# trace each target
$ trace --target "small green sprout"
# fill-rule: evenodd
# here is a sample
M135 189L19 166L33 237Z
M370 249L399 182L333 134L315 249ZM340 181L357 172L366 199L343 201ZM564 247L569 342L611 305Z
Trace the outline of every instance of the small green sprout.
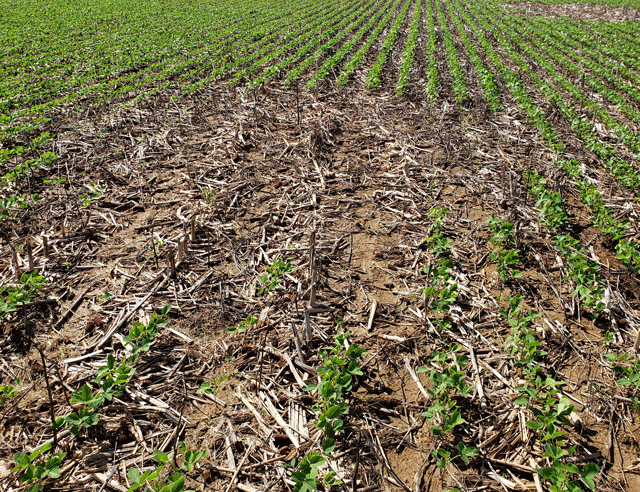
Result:
M273 291L281 281L281 276L292 272L296 269L292 264L284 260L279 256L271 265L267 265L263 270L262 275L258 278L257 282L261 287L259 291L260 294ZM290 260L294 257L290 256L285 259Z
M231 326L226 329L226 333L245 333L248 327L257 323L257 319L249 315L246 319L241 321L237 326Z
M113 296L112 294L107 291L106 290L103 294L99 294L97 297L99 300L100 304L103 304L109 301Z
M216 396L218 393L220 384L229 378L229 375L221 375L223 376L216 377L213 381L209 382L203 382L200 387L196 392L198 395L203 393Z

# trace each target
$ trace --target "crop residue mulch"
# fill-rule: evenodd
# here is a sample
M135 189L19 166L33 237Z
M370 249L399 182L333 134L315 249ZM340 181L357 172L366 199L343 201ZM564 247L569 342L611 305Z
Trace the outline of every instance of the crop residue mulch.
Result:
M167 97L133 109L109 112L84 120L79 115L59 130L55 150L69 165L62 175L74 177L58 190L60 197L14 221L12 241L30 241L34 265L49 279L46 304L29 306L23 318L3 321L1 370L5 379L25 381L19 398L1 408L0 486L11 489L17 477L8 473L15 453L51 441L49 402L38 347L45 355L57 416L69 412L71 392L93 379L109 353L121 353L129 323L171 304L171 320L139 363L126 392L101 410L99 423L78 439L61 430L57 436L68 455L60 478L69 488L128 488L127 469L149 466L151 450L172 451L179 439L210 454L186 485L197 490L292 490L285 465L319 443L320 431L312 425L311 396L301 388L315 379L319 348L329 345L341 319L354 342L369 350L351 401L352 413L331 464L349 486L357 484L359 490L447 490L455 486L470 490L541 489L533 469L546 464L540 449L533 447L523 408L512 403L522 377L504 346L510 329L497 311L505 306L506 293L523 293L531 308L544 315L535 331L547 351L544 370L567 383L562 389L576 407L577 418L566 437L578 445L577 458L598 462L604 471L598 490L633 490L638 486L637 417L621 409L625 400L602 356L603 331L615 331L609 351L630 344L638 305L629 306L638 284L612 256L602 276L616 286L612 310L594 323L586 312L567 313L571 291L558 277L557 260L518 171L520 164L547 173L554 158L516 111L500 111L488 119L478 99L469 103L471 110L357 90L311 94L274 84L243 95L223 87L177 103ZM429 405L428 380L414 371L429 364L433 350L446 348L455 342L473 359L467 377L473 389L460 407L467 422L458 438L479 448L481 456L454 474L440 474L431 456L434 440L422 414ZM437 205L448 207L444 229L453 246L451 256L459 291L450 331L437 334L420 293L426 282L421 269L433 258L425 245L432 219L428 210ZM494 213L515 224L523 276L502 286L490 257L485 220ZM260 294L257 280L278 257L295 265L271 294ZM109 186L105 195L86 207L65 205L91 183ZM582 243L592 243L594 262L606 248L575 208L567 212L584 225ZM2 283L13 276L10 248L3 243ZM250 315L259 320L243 334L225 332ZM226 376L215 394L195 394L200 385ZM553 182L571 196L561 174ZM22 269L27 269L27 254L16 254ZM46 257L42 237L49 238Z

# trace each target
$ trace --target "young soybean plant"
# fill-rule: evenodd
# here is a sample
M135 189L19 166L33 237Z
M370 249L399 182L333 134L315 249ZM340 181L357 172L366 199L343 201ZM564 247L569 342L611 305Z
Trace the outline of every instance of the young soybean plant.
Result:
M56 479L61 475L60 466L67 453L50 453L51 444L46 444L29 454L21 453L16 453L14 460L17 465L12 470L12 472L22 471L19 480L30 485L27 492L40 492L44 490L44 486L41 482L48 478Z
M273 292L281 280L281 276L293 272L296 268L287 260L291 260L293 257L289 256L285 260L280 257L275 260L272 264L265 267L261 276L257 280L257 282L261 287L258 293Z
M152 459L158 463L157 469L150 469L142 473L136 468L128 469L127 476L132 485L127 492L132 492L142 487L144 492L195 492L191 490L184 491L184 487L185 477L184 472L189 472L193 471L197 462L208 455L208 451L198 451L191 449L182 441L179 444L181 453L183 457L183 464L177 467L173 458L173 452L167 454L161 451L155 450Z
M464 369L469 359L464 355L455 355L461 350L461 346L453 344L450 348L450 353L435 350L431 362L438 368L430 370L429 375L431 386L428 392L432 398L433 404L421 415L434 422L430 432L439 438L443 445L432 452L438 467L444 470L452 460L459 458L467 465L470 458L478 454L477 449L466 445L461 441L456 444L455 451L451 451L451 446L450 442L453 438L453 432L456 427L466 422L457 408L457 402L453 397L457 392L465 399L471 387L465 384L466 373ZM420 367L417 373L427 372L427 367Z
M23 306L36 297L36 291L41 290L47 282L37 269L30 273L21 274L19 286L11 287L4 286L0 287L0 318L2 318L5 314L16 311L18 307Z
M513 267L522 263L519 257L519 251L511 248L511 246L515 246L515 242L513 236L513 225L509 222L492 215L487 221L488 228L492 235L488 240L493 244L493 248L490 254L490 258L497 263L498 271L501 282L503 283L512 278L518 278L522 276L521 272L516 271Z
M354 377L363 375L360 368L359 359L368 352L355 344L348 342L349 331L334 336L335 346L321 350L320 355L323 360L321 367L318 369L319 383L312 383L305 387L305 391L316 391L320 400L312 408L317 415L316 427L324 430L325 438L322 443L322 452L308 452L298 464L297 469L292 474L296 492L317 491L319 472L318 468L324 464L327 458L333 459L332 454L336 446L336 439L337 435L344 432L344 416L348 415L350 406L347 401L348 394L353 388ZM337 485L343 483L336 478L336 472L330 472L321 479L325 486ZM294 459L289 466L295 466Z
M126 384L136 371L134 365L142 353L149 351L151 343L159 328L165 326L168 322L168 314L171 306L165 306L160 313L152 313L148 325L138 322L133 323L128 335L123 338L125 346L132 345L132 356L123 357L119 365L113 355L108 356L106 365L99 368L97 372L97 378L93 381L101 385L100 390L94 395L91 386L85 383L78 391L73 392L71 403L77 403L82 404L77 411L56 419L54 426L56 428L71 426L71 434L78 436L85 429L98 424L99 420L98 409L107 401L111 401L114 396L121 395L124 391Z

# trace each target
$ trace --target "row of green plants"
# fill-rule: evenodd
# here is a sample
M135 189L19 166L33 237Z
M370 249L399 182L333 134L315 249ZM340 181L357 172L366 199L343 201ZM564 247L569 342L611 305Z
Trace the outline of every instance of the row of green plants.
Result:
M599 265L585 259L587 252L580 246L580 242L569 234L562 233L561 229L569 220L564 210L560 193L549 190L545 187L546 181L537 171L525 171L522 176L526 181L531 194L536 200L536 206L543 222L549 231L554 234L550 239L566 263L564 278L573 283L572 296L580 300L586 306L590 307L596 316L605 306L601 301L604 296L604 286L598 274Z
M503 284L512 278L520 278L523 274L514 268L522 264L519 254L519 250L515 249L516 244L514 237L513 224L500 218L493 214L487 221L488 230L491 234L488 241L492 246L490 254L490 259L496 263L500 280Z
M32 195L22 194L9 196L5 199L0 200L0 221L11 215L18 215L26 211L31 206L45 198L37 193L33 193Z
M586 70L572 62L570 58L577 63L581 63L582 57L586 54L581 51L577 52L574 45L573 50L553 35L547 25L543 24L531 23L531 30L548 44L554 46L557 51L562 54L563 65L578 77L584 79L584 83L596 92L602 94L609 103L618 105L621 111L636 124L640 123L640 111L629 103L624 95L615 90L610 89L606 82L605 77L599 74L600 69L592 66L596 71ZM639 65L635 56L625 56L630 50L625 48L625 41L614 38L612 44L603 40L600 35L579 32L570 23L567 34L579 42L589 45L597 45L598 49L611 58L628 66ZM604 34L608 37L612 35Z
M14 166L12 170L4 175L0 180L0 189L9 187L13 183L20 179L28 176L35 172L52 164L57 160L58 156L54 152L47 151L37 157L26 160Z
M632 119L640 122L640 111L630 106L623 96L617 92L610 89L596 77L574 64L558 48L559 42L553 37L549 33L532 29L532 33L536 35L536 39L532 40L538 49L531 51L532 56L561 87L565 89L575 102L574 107L579 106L579 113L593 114L616 138L620 142L626 145L636 154L640 154L640 136L629 128L625 123L616 121L610 114L607 109L592 98L589 98L582 87L577 86L575 82L556 70L556 65L580 79L580 86L585 84L612 104L616 105L626 115ZM519 30L519 24L510 23L514 29Z
M637 0L579 0L576 4L581 4L604 5L612 7L622 7L637 8L640 6ZM538 3L545 5L554 4L563 4L566 2L563 0L540 0ZM514 4L526 2L528 0L514 0Z
M432 220L429 230L430 235L426 238L425 243L434 257L433 261L421 268L419 272L426 276L426 284L419 295L424 301L427 310L439 316L431 321L437 327L441 330L451 328L451 322L446 318L446 314L450 309L451 305L456 301L458 294L458 284L453 280L452 262L450 258L451 244L444 232L445 217L449 212L447 208L440 206L434 206L429 211L429 216Z
M576 40L582 42L594 48L598 48L602 54L613 60L617 60L636 70L640 70L640 63L635 55L639 48L638 39L625 30L623 23L593 22L589 22L583 25L584 35L573 35L573 29L576 23L572 22L568 25L572 32L572 37Z
M397 9L400 0L390 0L372 16L368 20L349 41L340 47L335 54L328 58L325 62L313 75L306 83L306 87L310 89L316 86L320 80L324 78L340 64L362 39L379 21L382 16L386 14L392 13Z
M453 79L452 89L455 96L456 101L462 102L468 97L468 92L463 71L460 64L459 54L449 28L448 23L443 11L441 1L435 0L437 17L441 32L443 37L446 56L449 71Z
M450 17L454 24L468 54L470 59L476 70L477 77L482 88L484 97L492 111L495 111L502 108L499 98L500 92L495 82L494 76L481 59L478 54L475 45L467 35L465 29L464 25L460 18L456 15L455 11L450 3L446 3L446 7Z
M201 51L209 46L202 39L207 39L218 44L230 36L239 20L243 20L242 33L257 22L255 17L247 16L245 11L229 10L224 13L216 9L207 11L197 19L186 20L201 9L194 9L188 12L173 9L163 17L139 4L130 5L124 23L118 22L109 33L99 29L99 36L84 36L94 24L81 20L87 16L87 9L74 2L63 3L49 0L46 7L57 12L58 25L68 25L70 29L52 29L47 17L27 16L9 9L5 13L6 22L16 24L14 33L17 40L2 45L20 47L11 53L4 72L14 72L21 81L6 77L0 77L8 85L0 87L1 100L7 105L2 109L0 141L12 139L23 133L32 131L48 121L42 115L46 111L78 99L90 93L97 94L99 100L108 100L130 92L135 89L137 81L145 78L145 73L159 73L163 67L174 65L191 50ZM111 16L110 7L104 4L94 5L90 15L92 21L103 15ZM169 23L159 31L143 28L139 23L141 18L149 25ZM189 30L176 37L167 34L167 26L172 32ZM275 9L271 16L283 15ZM217 23L225 29L213 29ZM212 22L203 25L205 18Z
M533 320L541 316L537 312L524 310L521 294L507 297L507 307L499 312L511 327L511 334L506 341L506 347L515 364L522 372L523 384L514 388L522 394L515 400L515 404L525 407L532 418L526 421L526 427L533 432L534 439L544 450L542 457L548 460L549 466L535 470L542 479L550 483L549 490L555 492L579 492L583 490L581 483L586 484L591 491L595 489L594 478L600 473L597 463L587 463L580 468L573 460L577 446L568 444L563 438L566 434L562 427L573 427L568 418L575 410L567 397L561 394L560 387L564 384L545 373L541 365L542 358L547 353L542 350L531 325Z
M0 286L0 320L9 313L16 312L19 308L24 306L37 297L37 292L43 289L47 282L45 278L39 272L37 268L33 272L27 273L23 273L20 277L19 281L13 286L7 284Z
M342 86L346 85L354 71L362 62L364 58L378 38L388 25L392 18L396 12L396 9L389 9L385 16L379 21L375 28L356 52L352 56L342 69L338 77L338 85ZM411 0L405 0L405 3L401 11L406 13Z
M99 424L99 408L106 402L110 402L116 396L121 396L135 372L135 365L142 354L149 351L158 330L167 324L170 306L166 306L159 313L153 312L148 323L134 322L127 335L123 339L125 347L129 347L130 355L123 356L119 363L112 354L108 355L106 364L98 369L94 382L100 386L96 393L89 384L85 383L78 391L74 391L70 403L75 407L74 411L62 417L58 417L52 425L52 428L71 427L71 435L80 436L90 427ZM176 454L154 450L152 458L158 465L143 472L134 467L128 470L127 476L131 484L127 492L132 492L140 488L145 492L183 492L185 481L185 474L193 471L198 461L207 456L207 451L198 451L187 446L184 442L180 442ZM67 454L53 452L51 444L47 443L30 453L17 452L14 457L15 466L11 471L19 473L18 480L28 487L28 492L42 492L48 479L55 480L61 476L61 465Z
M457 437L454 432L456 427L463 425L467 422L462 415L456 398L468 399L468 394L472 387L466 384L466 367L469 363L468 357L460 353L462 347L456 344L451 344L446 352L437 350L433 352L431 360L431 371L426 367L421 367L417 369L418 374L428 372L430 387L427 392L431 398L431 403L426 411L420 414L433 423L429 432L436 437L432 454L438 468L447 472L450 463L456 459L460 459L465 465L469 465L471 458L478 455L478 450L474 447L468 446L461 440L456 443Z
M434 0L426 0L426 21L425 30L427 35L426 46L427 69L426 70L426 88L425 92L428 99L435 102L439 92L439 82L437 61L436 54L436 43L437 41L434 20L434 14L432 5Z
M526 408L529 418L525 425L533 432L534 440L544 450L542 454L549 465L536 470L542 479L549 483L549 490L556 492L577 492L582 490L581 484L586 484L591 490L595 489L594 479L600 472L596 463L588 463L580 467L573 462L577 447L566 442L563 426L572 427L568 418L574 409L567 397L561 394L560 388L563 383L544 373L541 363L546 352L541 349L541 343L536 337L531 323L541 315L533 311L524 309L522 295L512 295L506 299L506 307L498 312L510 327L510 336L506 339L505 347L521 374L524 383L515 388L521 394L514 403ZM465 423L456 398L466 398L471 387L465 383L468 358L460 354L461 346L451 344L448 351L434 351L431 362L432 368L429 372L431 405L423 415L434 422L431 431L438 439L433 455L440 469L446 469L451 460L459 458L466 464L479 451L463 442L455 443L454 431L456 427ZM498 254L514 246L513 229L511 223L493 215L488 221L492 251ZM436 207L433 211L434 222L428 242L432 251L437 258L447 255L448 248L444 244L442 219L446 212ZM455 300L450 299L447 310ZM424 367L418 372L427 372Z
M28 152L37 150L42 145L53 139L53 136L47 132L43 132L38 137L34 138L30 144L25 146L21 145L10 148L0 148L0 166L3 166L12 159L18 159Z
M345 434L348 426L347 420L350 410L349 398L358 376L363 376L360 365L360 359L369 352L349 341L350 332L342 330L343 321L338 321L339 332L333 337L333 346L325 347L318 352L321 362L317 370L318 381L307 384L303 391L315 393L316 399L311 409L315 415L314 427L322 430L323 435L319 449L309 449L302 458L292 460L288 465L292 470L291 474L295 492L310 492L317 491L321 485L326 488L343 483L334 470L323 474L321 470L328 460L335 460L334 453L338 444L338 439ZM294 271L295 267L290 263L291 257L278 257L270 264L265 266L256 280L260 295L269 295L281 284L282 276ZM227 327L227 333L246 335L249 328L257 323L256 317L249 315L236 326Z
M388 56L394 47L395 41L400 31L407 13L411 5L411 1L407 1L402 9L399 13L389 31L374 63L369 70L365 84L366 89L372 89L380 86L381 82L380 78L387 61Z
M408 88L408 84L411 71L413 64L415 50L419 34L422 11L422 0L418 0L415 6L411 24L407 41L401 58L399 76L396 86L396 95L400 96L406 92Z
M294 4L287 2L250 2L227 9L208 8L207 2L191 9L167 8L162 15L147 6L136 4L125 4L114 6L102 3L93 5L90 13L78 2L64 3L51 0L46 3L48 10L56 12L57 26L52 29L50 18L24 15L24 12L12 8L5 10L5 20L16 28L9 36L16 38L2 45L15 47L7 52L8 62L3 68L1 90L8 95L18 94L2 102L10 105L0 110L26 107L32 98L49 99L61 93L72 93L79 88L91 86L103 79L113 79L113 75L131 71L140 72L146 69L156 70L164 65L175 64L179 58L190 57L230 37L267 21L279 18L286 21L289 14L308 9L313 3L298 2ZM95 23L106 21L112 24L111 30L94 29ZM120 8L125 8L126 16L113 22L120 12ZM250 15L250 10L260 6L260 16ZM119 85L124 85L127 81L119 79Z
M625 265L637 273L640 262L640 254L636 243L623 238L627 224L623 222L615 220L610 210L602 202L601 193L585 178L580 175L579 166L575 160L560 161L560 163L574 181L580 190L583 201L594 213L593 224L613 240L617 256ZM606 145L599 140L590 123L576 114L575 109L571 108L549 84L541 80L536 75L530 75L540 86L545 88L545 94L558 105L576 133L583 139L587 148L593 152L600 158L615 177L624 185L633 189L640 188L640 175L628 164L614 154L614 149ZM519 48L524 52L528 52L529 47L522 43L518 43Z
M467 423L460 410L459 399L468 399L468 394L472 387L466 384L466 367L469 363L468 357L461 353L462 347L454 343L448 343L441 335L439 341L446 349L432 352L429 368L425 366L417 369L417 374L428 373L430 386L427 392L431 399L429 406L421 415L431 422L430 433L436 437L431 454L441 472L450 472L449 464L458 458L466 465L470 464L470 459L478 455L478 450L459 439L455 429ZM445 219L450 210L441 206L435 206L430 209L428 214L432 221L429 230L429 237L424 241L435 259L419 271L427 276L426 285L422 290L420 296L425 302L425 316L430 312L436 316L429 322L441 332L452 328L452 323L446 316L458 298L457 285L453 279L452 262L449 257L451 252L451 244L445 233Z
M94 383L100 386L98 391L94 393L92 387L86 383L77 391L72 394L71 405L76 404L77 410L56 419L55 424L56 428L67 427L71 426L71 434L78 436L86 429L99 423L99 410L105 402L111 402L114 396L119 396L123 394L126 386L135 372L135 365L142 353L149 351L152 343L160 328L167 325L170 306L165 306L160 313L153 312L147 325L140 322L134 322L129 332L123 339L125 347L130 347L131 355L122 357L119 363L112 354L108 355L106 365L99 367Z
M592 210L594 216L592 220L594 226L604 233L613 242L617 259L621 260L623 264L636 273L640 273L640 250L638 243L628 238L624 237L628 227L628 223L616 219L612 209L605 204L602 192L585 177L581 173L579 163L574 159L559 161L561 165L580 192L583 203Z
M334 336L334 345L320 350L319 355L322 361L318 371L318 382L307 385L303 390L316 393L317 399L312 408L316 416L315 427L323 431L324 437L321 443L321 451L308 451L298 462L294 459L288 465L294 469L291 476L295 484L295 492L310 492L318 490L318 481L327 487L343 483L332 470L319 479L319 468L329 460L333 460L338 438L345 433L346 425L345 420L350 413L349 394L354 386L357 376L363 376L359 361L368 352L356 344L348 342L349 332L341 332Z

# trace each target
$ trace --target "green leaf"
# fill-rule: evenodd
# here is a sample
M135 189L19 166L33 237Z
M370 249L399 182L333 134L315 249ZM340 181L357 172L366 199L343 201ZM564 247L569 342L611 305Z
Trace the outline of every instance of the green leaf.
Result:
M341 407L340 405L336 405L327 409L325 413L327 419L334 419L338 417L342 414Z
M78 392L74 392L72 398L71 403L75 403L77 402L86 404L90 403L93 397L91 387L85 383Z
M22 467L27 466L31 463L29 456L24 453L21 452L17 452L14 457L14 460L18 465L11 471L14 472L18 470Z
M327 455L330 455L334 450L336 446L336 440L331 438L330 438L323 440L322 445L323 453Z
M308 454L307 455L308 462L311 467L316 468L324 464L326 460L325 459L320 453L314 452L312 452Z
M447 420L447 424L453 427L459 425L460 425L466 422L464 418L463 418L458 410L454 410L450 416Z
M130 468L127 473L128 479L132 482L136 484L140 484L140 471L136 468Z
M50 478L59 478L61 473L60 467L57 465L49 467L47 463L47 473Z
M520 396L522 397L517 398L514 403L517 405L525 406L528 405L529 401L525 396Z
M544 456L550 457L554 459L559 459L566 454L564 450L550 443L546 443L548 444L545 444L545 451L547 452L543 453L543 457Z
M536 470L539 475L544 479L551 479L555 474L555 469L551 467L545 467L547 468L538 469Z
M166 463L171 459L169 454L167 454L159 450L153 450L154 456L153 458L154 460L155 461L159 463Z
M175 472L171 477L171 481L174 483L172 483L170 488L170 492L179 492L183 491L185 478L183 474L179 472Z
M593 490L595 489L595 484L593 480L599 473L599 468L597 464L593 463L587 463L583 468L583 472L582 477L585 482L590 489Z
M323 480L324 481L326 486L330 487L335 485L339 485L343 483L342 481L336 478L337 473L333 471L326 474Z
M313 391L317 389L318 385L315 383L308 383L303 389L303 391Z

